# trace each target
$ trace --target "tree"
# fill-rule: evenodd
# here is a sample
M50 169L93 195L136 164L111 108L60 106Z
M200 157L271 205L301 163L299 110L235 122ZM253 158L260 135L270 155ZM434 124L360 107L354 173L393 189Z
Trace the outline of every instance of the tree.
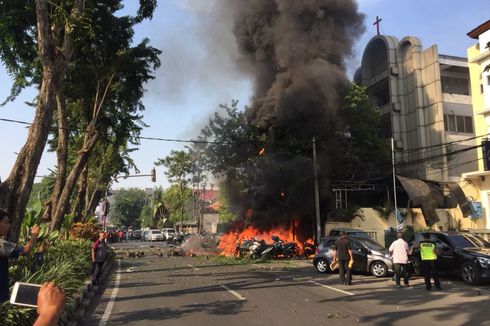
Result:
M0 56L7 70L14 80L14 84L10 95L7 101L13 100L24 87L35 85L40 90L36 100L36 110L34 119L29 129L27 141L20 151L15 163L8 177L2 185L2 190L0 194L0 206L8 210L12 223L9 239L15 241L18 237L22 220L34 179L47 139L58 90L62 83L72 55L73 37L73 32L81 27L86 1L80 0L53 2L46 0L38 0L34 2L2 1L0 5Z
M185 196L189 181L189 176L192 171L192 156L190 153L183 151L171 151L170 155L162 159L158 159L154 164L158 166L163 165L168 169L165 174L170 182L177 185L179 190L180 215L181 217L181 225L183 225L184 219L184 207L186 200Z
M151 227L155 228L159 225L163 225L163 220L168 217L168 211L164 203L164 189L161 187L156 187L152 195L151 206L151 216L152 220Z
M84 0L62 0L58 1L39 0L27 2L7 1L0 2L0 57L14 81L10 96L6 100L12 102L24 87L33 86L40 90L36 100L36 113L28 134L26 143L20 152L8 178L0 186L0 206L7 209L12 220L12 228L9 236L11 240L17 240L22 219L37 168L45 146L53 116L53 108L57 107L58 128L63 131L68 122L65 113L65 77L69 68L76 66L71 64L74 46L92 36L102 46L106 40L94 32L104 31L107 26L97 24L105 21L93 14L98 7L112 13L121 8L121 0L111 0L99 5L99 2ZM66 134L60 131L59 163L60 183L55 186L55 192L59 194L62 188L65 193L60 194L61 202L53 204L61 217L56 219L55 227L63 216L74 185L85 165L93 145L100 136L95 126L97 114L87 121L87 136L79 153L79 158L74 164L73 174L68 177L66 190L63 179L66 169L62 168L66 158L63 153L66 149ZM156 6L156 0L141 0L137 15L129 20L131 25L151 17ZM95 81L102 83L101 90L109 83L105 70ZM132 83L143 75L127 75L123 83ZM85 43L88 49L94 48L104 54L101 47ZM119 62L123 67L131 69L130 60ZM141 87L126 96L132 97L142 92ZM115 39L121 30L108 30ZM98 100L93 102L96 108L102 103ZM132 33L126 35L128 40L132 40ZM133 53L143 50L139 45ZM143 62L136 62L144 66L149 63ZM77 54L82 49L77 46ZM141 44L147 44L146 39ZM93 26L100 26L99 30Z
M116 192L114 196L114 201L111 206L110 213L112 223L117 225L126 226L134 226L140 224L140 218L142 210L148 198L144 190L133 188L123 189Z
M153 220L152 215L152 209L150 204L148 203L146 203L141 212L140 217L140 224L141 228L152 227Z
M289 223L293 219L302 219L309 224L312 211L313 185L312 160L312 138L315 137L317 148L317 162L319 169L320 202L328 209L331 202L331 182L339 180L360 180L364 181L377 175L377 171L384 168L389 157L389 151L386 141L380 137L380 109L370 104L364 89L356 85L346 85L341 94L340 109L329 112L318 110L321 105L313 100L310 104L318 108L313 111L303 104L293 112L280 117L283 121L269 121L271 125L267 128L254 125L246 119L246 111L240 111L237 106L237 102L233 101L231 107L221 106L226 111L221 114L216 113L202 130L199 140L204 144L204 159L209 170L223 180L221 190L228 199L230 211L239 216L245 216L245 212L251 208L256 222L269 226L281 217L283 223ZM290 93L284 101L294 101L294 97ZM310 126L299 122L308 121Z
M183 192L178 184L174 184L165 190L163 199L166 207L168 211L169 220L173 223L177 223L179 222L183 224L183 221L191 219L191 209L185 210L186 203L190 203L192 200L192 191L188 188L184 188Z
M389 144L387 140L381 137L380 123L381 115L380 109L370 103L367 96L364 88L356 84L351 84L344 92L343 102L340 112L345 122L345 129L342 146L342 154L339 158L339 162L333 172L333 178L337 180L346 180L365 181L376 177L385 175L385 169L390 166L390 153Z
M87 33L79 36L79 42L73 65L68 72L66 98L68 102L70 122L79 129L78 133L72 133L73 142L71 146L73 155L70 174L65 176L68 147L59 145L65 142L67 128L58 126L58 183L63 187L56 187L51 200L53 204L52 229L58 229L69 206L69 201L78 179L85 169L97 142L111 143L118 147L125 146L129 142L137 145L137 139L144 124L138 112L145 109L141 101L144 91L143 86L149 79L153 79L152 71L160 66L159 56L160 51L148 45L150 40L145 39L134 47L131 46L134 25L144 19L151 17L153 11L147 11L144 16L140 14L137 18L125 16L120 17L115 14L120 7L120 0L112 0L112 5L94 3L89 9L95 23L90 26L92 33ZM64 105L58 105L58 112L66 110ZM62 98L59 103L65 103ZM88 176L87 170L84 176Z

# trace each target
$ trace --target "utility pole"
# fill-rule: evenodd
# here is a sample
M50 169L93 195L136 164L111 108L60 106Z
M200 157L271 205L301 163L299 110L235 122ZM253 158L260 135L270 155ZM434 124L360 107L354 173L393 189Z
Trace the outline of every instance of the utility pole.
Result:
M396 187L396 183L395 164L395 159L394 142L394 138L391 138L391 142L392 160L392 164L393 184L394 204L395 214L395 218L397 227L397 231L398 229L399 224L398 217L397 200Z
M320 242L321 234L321 226L320 213L319 198L318 175L317 166L316 143L315 137L312 138L313 161L314 184L315 207L316 225L316 242L317 246Z

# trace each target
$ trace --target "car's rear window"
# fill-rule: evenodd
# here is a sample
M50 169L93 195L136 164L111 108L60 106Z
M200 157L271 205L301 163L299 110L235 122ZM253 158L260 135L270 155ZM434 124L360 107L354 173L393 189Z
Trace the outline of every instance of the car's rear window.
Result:
M365 244L368 248L376 250L384 250L385 248L375 241L370 239L366 239L362 238L364 239L359 239L357 240Z
M485 247L489 248L490 246L488 242L481 238L477 236L469 234L459 235L461 234L449 235L450 240L455 246L459 248L472 247Z

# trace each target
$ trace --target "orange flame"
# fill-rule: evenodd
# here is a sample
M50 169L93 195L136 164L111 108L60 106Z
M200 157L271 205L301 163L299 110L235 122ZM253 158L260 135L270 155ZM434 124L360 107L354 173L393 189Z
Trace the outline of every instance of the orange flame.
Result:
M267 243L272 243L271 237L275 235L285 242L296 242L296 243L300 249L300 254L303 254L303 243L299 242L294 235L292 224L288 227L282 226L271 229L267 231L263 231L253 227L254 226L249 226L241 231L231 231L221 236L218 248L221 249L221 255L230 256L234 255L236 246L244 240L254 238L258 240L263 240ZM314 243L310 238L306 242ZM293 223L297 226L296 222Z

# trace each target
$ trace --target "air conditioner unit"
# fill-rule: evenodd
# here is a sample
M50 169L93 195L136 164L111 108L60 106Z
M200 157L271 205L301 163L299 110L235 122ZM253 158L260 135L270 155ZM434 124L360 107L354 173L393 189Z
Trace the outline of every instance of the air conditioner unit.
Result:
M404 145L403 147L403 140L396 140L395 143L396 148L399 149L403 149Z
M399 74L399 68L396 66L390 66L390 73L395 76L398 76Z

